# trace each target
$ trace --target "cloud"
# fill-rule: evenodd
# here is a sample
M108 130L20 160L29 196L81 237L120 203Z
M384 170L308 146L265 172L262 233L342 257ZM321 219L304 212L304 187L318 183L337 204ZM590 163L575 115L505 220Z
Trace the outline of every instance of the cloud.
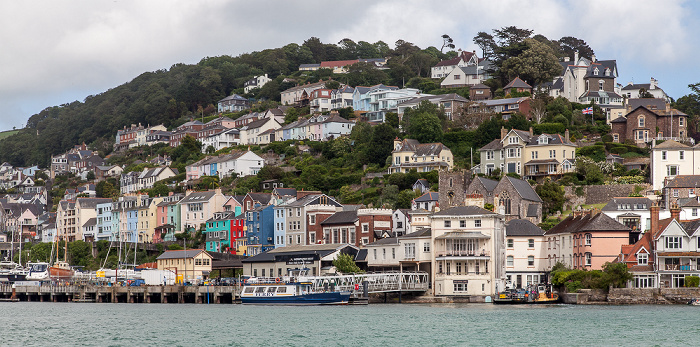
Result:
M372 42L383 41L393 48L395 40L402 39L424 48L430 46L441 47L443 34L451 35L459 49L479 51L471 39L479 32L512 25L530 29L551 39L572 36L585 40L596 52L599 59L617 59L622 81L645 80L652 76L659 78L663 89L677 97L687 93L686 84L700 81L700 73L691 65L700 51L699 43L694 36L698 29L699 5L691 1L605 1L541 0L467 1L449 0L438 3L415 0L358 1L344 2L214 0L192 2L187 0L126 0L104 1L66 0L60 1L0 1L0 13L6 14L0 24L0 67L0 130L22 125L29 116L46 107L83 99L129 81L144 72L165 69L177 63L195 63L206 56L235 55L302 42L314 35L326 43L335 43L344 38Z

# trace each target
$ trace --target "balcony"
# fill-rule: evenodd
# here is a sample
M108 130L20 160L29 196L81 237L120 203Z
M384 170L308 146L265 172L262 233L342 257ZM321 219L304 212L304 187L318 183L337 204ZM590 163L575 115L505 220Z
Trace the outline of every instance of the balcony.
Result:
M490 257L490 252L485 250L479 250L481 251L473 250L441 250L436 252L436 256L439 257L482 257L486 258Z

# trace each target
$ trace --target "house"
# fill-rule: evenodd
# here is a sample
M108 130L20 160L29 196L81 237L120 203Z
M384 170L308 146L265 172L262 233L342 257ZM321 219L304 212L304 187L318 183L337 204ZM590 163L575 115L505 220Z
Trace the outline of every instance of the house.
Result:
M341 243L344 238L348 244L347 235L342 236L338 234L334 235L339 237L338 242L333 242L330 233L324 233L323 226L323 222L329 217L342 209L342 205L332 198L319 192L312 192L311 194L303 195L297 192L297 198L288 200L276 208L278 214L275 221L279 224L275 235L285 240L278 240L278 244L284 244L288 246L321 243Z
M469 112L474 113L482 112L486 110L490 112L501 114L504 120L508 120L514 113L520 113L529 119L531 107L530 108L531 97L514 97L516 98L511 98L487 100L481 100L470 105L469 108Z
M190 165L186 166L186 178L189 180L199 179L203 176L216 176L222 178L234 175L241 177L257 174L261 168L265 166L265 162L263 158L249 150L247 151L233 151L228 154L224 154L213 157L207 157Z
M311 92L309 99L310 113L317 113L326 112L331 110L331 97L332 89L320 88Z
M170 146L175 147L179 146L184 138L188 135L196 139L198 135L198 133L205 125L201 122L197 120L191 120L177 127L172 133L170 139Z
M257 205L265 206L266 205L274 205L275 201L272 199L272 195L269 193L256 193L250 192L245 195L242 200L243 212L244 213L248 211L253 209Z
M678 175L667 181L663 189L663 194L662 201L664 206L667 206L677 204L685 205L692 200L696 200L700 192L698 192L700 181L700 175ZM681 217L684 219L694 219L698 218L697 213L694 215L684 215L681 211Z
M246 223L247 253L249 256L253 256L269 250L274 249L274 206L270 205L256 205L252 210L248 210L245 214Z
M232 95L227 97L219 100L217 104L219 113L230 112L236 112L251 108L250 107L249 100L237 94Z
M661 109L653 107L639 106L631 110L623 117L611 120L611 130L610 134L613 138L613 142L623 142L630 140L639 145L645 144L653 139L663 140L672 139L677 141L686 139L688 136L687 121L688 115L676 109L671 108L669 103L666 107Z
M191 249L187 250L167 250L156 259L157 267L160 270L165 270L174 271L178 277L178 281L190 282L195 283L200 283L207 279L212 269L212 256L203 249Z
M310 276L316 276L334 273L332 262L337 258L340 253L348 254L354 257L359 253L358 247L348 244L318 244L314 245L300 245L277 248L268 251L242 260L243 264L243 275L255 277L282 277L288 275L292 269L308 268Z
M556 134L547 134L535 135L531 128L529 132L515 129L507 130L503 127L500 139L496 139L479 149L481 160L479 170L486 175L491 175L497 168L502 174L515 173L527 179L541 180L545 177L559 177L565 173L574 172L576 145L570 141L568 129L563 136Z
M244 83L244 93L248 94L252 90L257 88L261 88L266 84L272 80L268 77L268 74L264 74L266 75L256 76L249 80Z
M353 95L353 110L358 111L372 111L372 98L370 94L374 93L375 98L383 92L386 91L392 91L400 89L395 86L388 86L381 84L372 86L368 87L364 86L358 86L354 88Z
M392 215L392 234L397 237L402 236L408 234L411 229L410 216L410 209L395 209Z
M198 192L187 191L185 197L179 201L181 222L182 231L200 230L204 230L206 221L212 218L215 212L221 212L223 209L223 205L227 198L221 192L221 188L213 190Z
M433 295L440 296L469 296L477 300L494 295L498 290L503 289L506 276L505 258L504 221L502 215L474 206L459 206L435 212L431 217L431 240L433 260L431 265L433 281L432 285Z
M470 87L469 94L470 100L474 101L487 100L492 98L491 88L483 84L479 83Z
M305 106L304 103L308 103L308 99L305 100L315 89L325 88L325 83L328 81L320 81L315 83L308 83L304 85L296 86L288 89L281 92L281 105L292 105Z
M520 93L527 92L532 94L532 86L531 86L524 81L518 77L516 77L504 87L503 88L504 92L508 95L513 91Z
M395 236L392 232L392 216L393 212L391 209L371 208L367 208L365 209L358 209L357 214L359 226L358 235L358 243L361 245L366 245L380 239Z
M401 272L420 271L430 272L432 259L431 246L431 230L428 228L423 228L418 231L413 233L401 236L382 239L374 242L365 246L367 253L367 266L370 271L397 271Z
M237 254L237 239L246 237L244 230L245 222L245 216L237 216L233 211L215 212L213 217L206 222L206 228L204 232L206 236L206 250L212 252L225 252L233 254Z
M325 231L327 231L329 235L332 232L338 233L338 238L347 240L347 243L360 247L361 241L358 237L359 229L360 228L358 215L357 214L357 210L352 210L348 211L338 211L333 214L321 222L319 222L325 236Z
M277 122L274 118L264 118L248 124L239 129L240 133L240 144L266 144L275 141L274 131L282 127L281 124ZM266 139L260 136L270 130L274 130Z
M700 150L696 151L696 147L692 147L674 140L668 140L658 144L653 140L651 146L650 160L651 164L650 171L650 180L653 190L660 191L665 187L668 182L672 180L677 176L687 176L700 175L700 168L697 168L693 163L700 159Z
M366 109L365 118L372 123L381 123L385 122L385 115L389 112L399 104L422 96L433 96L429 94L421 94L420 89L410 88L404 88L400 89L393 87L389 87L385 89L379 88L373 90L371 87L366 96L369 100L369 109ZM360 104L364 104L366 100L360 100Z
M224 148L235 146L240 144L240 130L233 128L207 136L201 139L202 145L202 152L206 153L210 146L216 151L218 151Z
M544 235L545 231L528 220L518 219L513 219L505 224L506 240L506 246L505 250L506 258L506 281L512 283L515 288L525 288L530 285L536 285L540 283L547 283L547 259L546 244Z
M389 110L398 114L400 120L403 120L403 115L408 108L416 108L424 101L432 103L443 109L446 117L451 120L457 115L461 113L464 108L471 102L460 95L453 93L448 94L434 95L424 95L407 100L399 103L394 107Z
M466 51L460 51L457 57L450 59L441 61L435 66L431 68L431 78L435 79L444 78L457 67L475 66L484 59L478 58L475 51L470 52Z
M490 71L494 70L494 65L488 60L483 60L478 63L479 64L455 68L445 76L440 85L441 88L458 88L471 86L481 84L491 77Z
M417 190L423 193L430 191L430 186L431 186L427 179L419 179L412 185L412 190L416 191Z
M640 92L643 90L650 94L657 99L662 99L666 102L671 102L670 98L663 89L659 88L658 83L659 81L652 77L650 79L650 83L646 83L636 84L632 82L629 83L621 89L621 94L626 97L627 100L637 98L640 96Z
M406 173L413 169L419 172L429 172L435 170L451 170L454 164L452 151L441 143L434 143L420 144L417 140L409 139L400 140L397 137L394 141L394 149L392 152L391 165L388 170L389 174L401 172Z
M561 96L572 102L587 103L591 101L597 100L596 103L605 109L609 105L622 105L622 96L616 93L615 88L618 75L616 60L596 60L594 55L591 60L579 56L577 51L572 62L567 56L560 64L562 65L562 74L554 78L549 93L554 98Z
M332 90L331 95L331 109L337 109L351 107L353 106L353 96L354 88L343 84L340 88Z
M571 268L590 270L601 270L606 262L612 262L616 260L622 245L629 245L631 236L631 229L597 210L584 211L578 210L573 213L544 234L547 242L547 267L551 269L558 261Z
M509 221L513 219L526 219L533 223L538 224L542 222L542 209L543 201L527 181L508 176L504 176L494 190L494 204L505 217L505 221Z
M631 234L636 233L635 237L631 240L630 244L636 242L640 233L649 230L650 226L650 207L655 203L647 197L614 197L600 211L620 223L626 226L632 230ZM670 212L665 209L661 216L665 218L670 217Z
M439 193L435 192L426 192L421 196L412 200L412 210L416 210L421 209L428 211L434 211L437 206L438 208Z

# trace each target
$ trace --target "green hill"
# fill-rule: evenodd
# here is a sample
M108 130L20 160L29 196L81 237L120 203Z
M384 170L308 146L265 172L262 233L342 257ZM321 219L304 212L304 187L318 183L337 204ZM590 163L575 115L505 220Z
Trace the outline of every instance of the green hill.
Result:
M8 137L18 133L21 130L10 130L6 131L0 132L0 140L2 140Z

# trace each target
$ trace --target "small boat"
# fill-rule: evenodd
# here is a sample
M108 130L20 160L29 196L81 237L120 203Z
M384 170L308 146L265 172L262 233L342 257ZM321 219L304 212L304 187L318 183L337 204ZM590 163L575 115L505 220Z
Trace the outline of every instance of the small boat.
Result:
M45 262L39 262L35 263L31 263L29 268L29 272L26 278L27 280L38 281L45 281L50 279L49 268L49 264Z
M531 285L524 289L507 289L497 294L493 301L494 304L549 304L558 302L559 298L558 294L553 292L551 284L539 284L537 285Z
M688 305L695 306L700 306L700 299L696 299L698 298L694 299L693 299L688 302Z
M24 281L27 275L27 271L20 265L14 262L10 261L0 261L0 282L11 282Z
M250 278L245 280L241 294L241 304L247 304L270 305L339 305L348 304L351 292L347 291L337 291L331 287L327 290L314 290L312 283L301 276L289 276L282 278Z
M61 280L67 280L72 278L74 274L74 270L70 266L68 262L62 261L57 261L54 265L49 268L49 273L51 278Z

